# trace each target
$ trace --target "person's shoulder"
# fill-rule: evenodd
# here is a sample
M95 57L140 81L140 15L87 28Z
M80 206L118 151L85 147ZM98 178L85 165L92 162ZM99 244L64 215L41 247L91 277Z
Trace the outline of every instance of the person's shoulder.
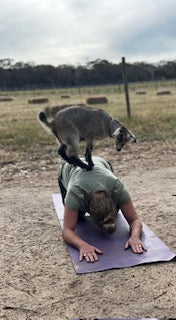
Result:
M68 188L67 193L65 199L65 205L71 208L71 209L78 210L79 210L80 204L80 202L83 196L80 191L79 187L78 186L74 186L70 188Z
M103 161L105 160L101 157L97 156L93 156L92 159L95 161Z
M97 156L93 156L92 159L95 164L104 164L106 167L108 164L108 163L104 158Z

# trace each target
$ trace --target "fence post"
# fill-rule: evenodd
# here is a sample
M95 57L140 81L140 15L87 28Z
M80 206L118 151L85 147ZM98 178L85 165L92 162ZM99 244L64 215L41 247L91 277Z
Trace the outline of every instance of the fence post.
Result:
M130 103L129 99L128 86L127 76L126 67L125 57L122 57L122 72L124 84L125 94L126 100L127 114L130 119L131 117Z

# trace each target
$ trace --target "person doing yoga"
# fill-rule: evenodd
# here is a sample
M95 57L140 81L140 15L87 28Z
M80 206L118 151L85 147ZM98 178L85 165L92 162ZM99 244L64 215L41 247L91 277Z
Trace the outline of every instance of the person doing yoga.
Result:
M102 158L98 157L93 157L94 166L91 172L68 163L64 163L61 169L58 180L64 206L64 219L62 235L65 241L75 247L80 251L80 261L84 259L88 262L94 262L98 260L98 254L102 254L103 252L97 248L81 239L75 232L75 228L78 221L83 219L86 212L90 214L91 219L94 224L105 232L111 234L116 230L116 216L120 208L130 227L130 233L129 238L125 244L124 249L131 247L132 251L136 254L140 254L147 250L140 238L142 229L142 222L135 209L129 194L120 180L114 174L111 164Z

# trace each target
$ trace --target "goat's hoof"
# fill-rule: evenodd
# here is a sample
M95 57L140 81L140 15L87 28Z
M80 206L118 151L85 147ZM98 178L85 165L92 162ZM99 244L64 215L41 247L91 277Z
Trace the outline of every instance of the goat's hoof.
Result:
M88 163L89 167L91 167L91 168L95 165L93 164L95 163L92 162Z
M89 166L85 169L88 171L91 171L93 167L94 166Z

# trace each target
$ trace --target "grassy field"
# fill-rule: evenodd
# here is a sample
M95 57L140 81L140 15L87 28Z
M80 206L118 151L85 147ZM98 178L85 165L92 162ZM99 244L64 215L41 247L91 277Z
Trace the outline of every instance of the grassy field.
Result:
M38 112L42 110L45 106L52 106L64 104L86 103L86 99L91 96L96 96L101 95L108 97L108 104L95 105L92 107L103 108L121 121L126 126L134 132L140 141L153 140L157 140L176 139L176 82L156 83L133 84L129 86L129 90L132 118L128 119L126 112L125 98L122 86L111 86L68 89L38 91L0 92L0 98L9 96L13 98L13 101L0 101L0 147L16 151L29 152L35 151L38 148L47 145L56 145L55 138L47 134L38 122L37 119ZM43 104L28 104L28 99L41 96L49 99L49 103ZM171 95L157 95L157 90L162 90L166 89L171 91ZM142 95L137 95L136 90L145 90L146 94ZM62 94L67 94L71 98L62 99Z

